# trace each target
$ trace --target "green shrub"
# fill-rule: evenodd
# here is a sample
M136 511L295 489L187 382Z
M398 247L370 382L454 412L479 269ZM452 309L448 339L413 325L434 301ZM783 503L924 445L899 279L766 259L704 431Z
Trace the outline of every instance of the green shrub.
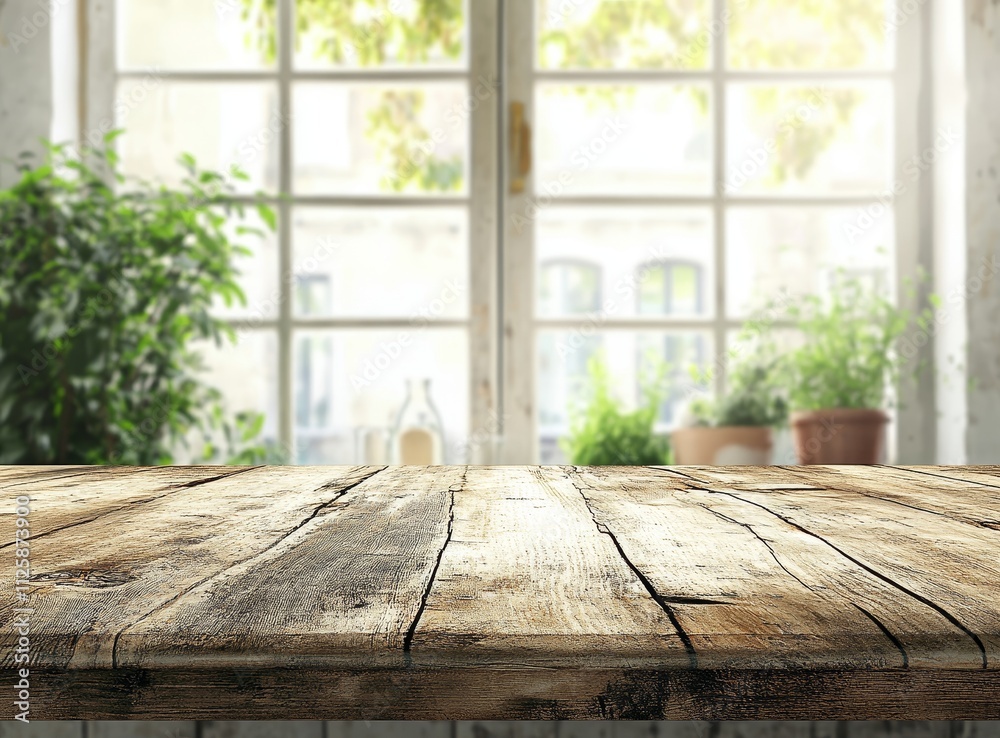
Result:
M204 451L208 458L250 462L263 450L251 444L262 426L260 416L242 415L231 421L223 415L220 393L197 377L203 365L191 343L206 339L218 344L235 339L232 329L210 312L219 298L228 304L245 299L237 284L234 257L247 252L223 231L230 218L243 216L243 208L232 201L225 176L198 170L190 157L181 157L188 174L179 190L123 180L110 144L114 134L106 138L107 149L75 153L62 146L51 146L41 166L20 165L20 179L0 197L0 464L154 464L171 463L174 450L193 432L225 440L226 450L211 444ZM273 227L274 214L261 205L261 214ZM252 230L241 226L237 233L244 236Z
M888 388L896 386L904 359L897 350L899 340L911 324L913 316L854 280L840 280L826 301L814 296L806 298L789 310L804 338L804 345L788 353L786 379L791 407L796 410L813 410L843 408L880 408L885 404ZM926 318L926 311L917 318L921 325Z
M571 432L560 444L574 465L660 465L670 463L670 451L668 438L655 435L654 429L662 397L660 382L647 381L643 390L644 404L636 410L629 412L624 410L612 394L608 372L601 358L595 357L588 362L589 387L587 403L581 408L572 409Z
M781 360L775 349L766 336L761 336L752 341L749 335L743 335L743 342L737 345L743 350L740 357L729 365L726 380L726 391L719 399L700 398L691 403L690 410L699 426L723 427L738 426L775 427L784 424L787 418L787 407L786 392L783 386ZM696 375L695 379L707 385L711 378L708 374Z

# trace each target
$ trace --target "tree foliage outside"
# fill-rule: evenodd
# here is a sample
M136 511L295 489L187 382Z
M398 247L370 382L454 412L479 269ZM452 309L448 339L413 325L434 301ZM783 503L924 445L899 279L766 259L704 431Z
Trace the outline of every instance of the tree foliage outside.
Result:
M248 463L263 457L267 451L256 442L264 417L250 412L227 418L219 391L206 385L199 375L204 367L194 342L211 341L221 345L236 338L229 325L211 315L217 301L244 301L233 260L248 251L226 234L225 226L244 212L228 198L224 175L198 170L192 158L184 157L188 175L179 189L126 181L117 171L117 157L111 148L77 154L62 146L50 146L46 160L36 167L22 160L19 179L0 199L0 464L106 464L155 465L173 462L175 450L199 435L205 443L191 454L206 461ZM260 206L266 222L273 223L273 213ZM242 226L240 237L255 231Z
M886 48L890 30L885 3L871 0L796 0L730 0L723 19L711 19L709 0L570 0L539 0L537 56L542 67L553 69L708 69L711 64L712 45L723 23L726 27L728 65L736 69L857 69L875 64ZM465 0L297 0L296 43L317 59L337 65L369 67L457 61L467 46ZM446 192L462 189L465 170L458 156L443 159L420 149L432 137L419 120L427 99L421 90L385 91L378 105L369 112L367 133L391 173L380 184L385 191ZM771 184L806 175L842 128L848 126L865 93L847 88L833 91L822 112L803 125L781 127L769 175ZM755 85L749 90L756 115L765 122L795 110L815 99L815 90L800 86L776 88ZM276 0L241 0L248 42L273 59L276 55ZM606 88L572 87L573 92L615 109L635 89L625 84L613 96ZM709 99L701 86L687 88L704 111Z

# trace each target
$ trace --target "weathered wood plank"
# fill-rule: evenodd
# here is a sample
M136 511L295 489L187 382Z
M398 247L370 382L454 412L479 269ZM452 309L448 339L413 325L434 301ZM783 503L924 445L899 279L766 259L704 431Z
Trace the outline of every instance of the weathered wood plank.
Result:
M557 468L471 467L462 493L455 497L453 533L443 553L435 581L412 640L413 663L496 663L591 666L636 665L653 661L662 666L684 667L690 663L690 653L667 612L655 601L618 552L611 537L602 533L565 471Z
M951 518L845 490L811 489L759 491L728 489L722 476L729 472L698 468L696 472L683 471L706 481L718 475L710 490L702 494L739 500L743 505L753 506L819 540L841 556L846 557L910 597L936 610L964 632L979 651L982 668L1000 668L1000 559L997 555L997 530L965 524Z
M128 467L94 467L65 476L48 477L24 481L5 487L5 493L14 498L23 495L30 496L29 517L33 538L39 538L66 527L86 523L110 512L121 510L131 505L141 505L186 488L246 472L250 468L229 466L197 467L132 468ZM13 505L5 505L0 510L0 526L13 527L16 513ZM0 548L12 546L12 542L3 542Z
M463 467L440 467L432 472L412 467L393 467L367 480L318 511L292 535L250 557L209 577L119 634L117 641L117 664L150 668L180 660L213 668L247 668L263 664L282 665L292 663L403 664L411 626L417 618L440 551L448 534L453 494L462 487Z
M17 484L76 472L95 468L81 465L24 465L20 466L8 465L0 465L0 490L11 484Z
M244 561L252 559L298 529L352 485L376 473L376 468L326 468L302 467L282 470L279 480L271 470L253 470L199 486L187 487L141 505L129 505L109 512L82 525L69 526L34 541L31 548L32 583L35 612L32 617L32 663L36 666L85 668L114 666L117 635L195 586ZM9 669L14 633L6 630L0 637L5 647L4 664ZM0 615L11 618L12 601L0 604Z
M32 693L32 715L42 720L84 716L95 719L245 719L406 720L475 719L486 720L745 720L1000 719L1000 681L996 670L889 669L885 670L688 670L536 668L499 667L410 669L299 670L269 668L237 675L233 672L177 669L141 670L125 669L40 674Z
M981 654L965 633L933 609L903 593L846 558L836 555L822 542L756 508L728 498L688 487L683 480L667 477L656 470L603 468L572 472L598 519L618 540L626 556L650 580L663 599L671 604L683 629L690 635L700 666L710 668L853 668L918 667L975 668L981 665Z
M558 735L654 735L661 720L870 719L998 719L1000 711L1000 529L983 524L995 509L997 469L816 468L543 469L455 467L379 469L362 467L255 469L214 480L202 470L62 470L4 490L40 489L32 514L33 539L32 718L206 720L199 735L267 734L271 725L226 723L233 720L625 720L628 725L562 725ZM772 726L787 738L851 738L845 725ZM689 738L753 738L764 726L726 722ZM329 736L337 726L360 736L368 726L302 724L309 735ZM545 726L493 726L484 721L461 729L480 735ZM949 727L949 738L973 737L974 727ZM13 631L2 633L8 678ZM919 737L922 728L897 725L890 730Z
M880 499L905 507L951 518L977 526L1000 519L1000 488L989 487L972 479L965 480L957 478L927 474L914 468L841 466L801 466L742 469L734 467L706 470L702 473L695 469L684 469L684 475L724 483L727 488L756 491L794 491L797 485L800 490L815 488L850 492Z

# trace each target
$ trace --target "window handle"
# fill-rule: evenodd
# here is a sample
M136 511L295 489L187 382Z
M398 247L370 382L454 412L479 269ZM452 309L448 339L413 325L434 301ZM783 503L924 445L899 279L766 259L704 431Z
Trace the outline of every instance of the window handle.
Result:
M526 176L530 173L532 165L532 145L531 126L524 118L524 103L512 102L510 106L512 176L510 180L510 193L519 194L524 192Z

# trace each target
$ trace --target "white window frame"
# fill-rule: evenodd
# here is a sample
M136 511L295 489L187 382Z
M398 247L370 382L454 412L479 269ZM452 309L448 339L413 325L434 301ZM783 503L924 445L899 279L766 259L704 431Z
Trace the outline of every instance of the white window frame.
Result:
M409 319L311 318L294 316L294 283L286 277L294 272L291 211L299 205L420 208L459 205L466 206L469 220L469 313L466 319L427 318L429 328L462 328L468 331L469 359L469 453L474 461L493 463L494 439L501 433L502 417L498 407L497 236L500 84L499 75L499 48L500 0L467 0L467 70L381 69L313 71L296 70L293 63L295 0L277 0L278 57L273 71L184 71L156 70L157 77L165 81L225 82L230 81L267 81L277 84L281 120L292 120L292 86L296 81L373 82L465 81L470 95L491 83L496 93L478 99L469 117L469 192L460 196L304 196L293 193L292 125L283 126L279 134L279 182L276 197L269 198L278 215L279 312L276 319L252 322L233 320L240 330L270 331L278 336L278 444L295 460L293 350L296 330L412 329ZM119 85L133 80L140 84L150 71L120 70L117 58L115 0L92 0L82 16L81 38L85 40L80 119L82 131L108 130L115 125L114 100Z
M289 274L292 264L289 210L296 204L423 207L455 202L468 205L470 222L470 311L468 320L434 322L436 326L461 326L469 329L470 437L480 445L474 459L486 463L536 463L538 456L535 403L535 347L538 328L580 328L587 321L535 319L533 229L514 230L505 214L520 212L534 195L532 176L521 194L509 194L508 101L523 101L527 121L534 121L534 80L598 78L603 81L701 81L711 86L713 97L713 194L702 197L562 198L561 203L586 205L599 203L708 206L712 208L714 229L714 312L709 319L650 318L608 321L608 328L698 330L711 332L714 352L725 345L726 334L742 325L740 319L727 317L725 289L726 205L730 201L720 185L725 179L725 83L729 80L779 81L791 79L889 79L893 83L895 120L895 180L906 181L903 166L934 138L929 128L930 104L924 85L930 62L921 52L930 14L929 2L898 28L894 70L808 73L726 71L725 32L712 44L712 68L704 71L535 71L534 0L469 0L469 70L458 72L383 71L305 72L292 69L291 46L295 0L278 0L279 61L274 72L227 73L160 73L164 79L267 79L279 82L281 113L291 110L290 84L298 79L391 81L452 78L492 81L500 92L480 103L470 118L470 180L467 198L293 197L290 202L279 202L280 275ZM95 131L114 124L114 99L118 81L131 75L117 73L114 0L90 0L80 17L85 67L81 72L80 131ZM292 350L295 328L337 329L399 327L405 320L297 319L292 314L291 286L283 278L279 318L259 327L279 332L279 443L294 450ZM931 264L929 177L894 198L897 290L901 303L913 306L901 286ZM926 377L915 386L903 384L896 416L895 462L925 462L934 457L936 434L934 386ZM867 205L871 198L787 197L739 197L739 205ZM291 190L291 134L287 125L281 134L280 192ZM724 18L725 0L712 0L713 18ZM926 346L917 360L933 360L933 346ZM724 370L716 375L716 390L725 386Z
M505 4L506 48L520 51L509 56L505 72L507 98L523 103L527 121L534 121L535 81L668 82L702 82L712 89L713 161L713 193L708 195L639 197L595 196L559 196L558 205L625 205L696 206L712 208L714 229L714 287L708 291L714 302L711 317L692 319L661 318L619 319L608 315L600 330L694 330L712 333L711 355L726 346L727 334L740 328L744 319L729 316L726 303L726 214L728 206L871 206L877 199L869 197L781 196L728 196L723 187L726 177L726 83L730 81L775 82L829 80L860 81L885 80L893 84L895 128L894 181L907 182L903 167L920 149L927 132L919 130L926 110L920 103L923 61L920 53L925 11L914 13L896 31L896 64L886 71L743 71L726 69L726 23L711 44L711 68L706 70L661 70L610 71L536 70L535 1L513 0ZM535 387L537 369L535 348L539 329L593 330L592 320L535 317L533 227L513 228L509 217L505 220L503 243L504 307L504 402L507 430L504 449L506 463L538 463ZM925 379L915 388L909 382L902 384L890 454L901 463L925 463L934 456L934 390ZM893 198L896 237L895 260L896 293L901 304L913 307L903 286L928 265L927 248L921 245L921 187L912 186ZM510 195L507 176L504 189L505 213L523 213L535 199L532 177L527 178L524 192ZM726 19L726 0L712 0L712 19ZM715 367L715 392L725 388L725 365L720 361Z

